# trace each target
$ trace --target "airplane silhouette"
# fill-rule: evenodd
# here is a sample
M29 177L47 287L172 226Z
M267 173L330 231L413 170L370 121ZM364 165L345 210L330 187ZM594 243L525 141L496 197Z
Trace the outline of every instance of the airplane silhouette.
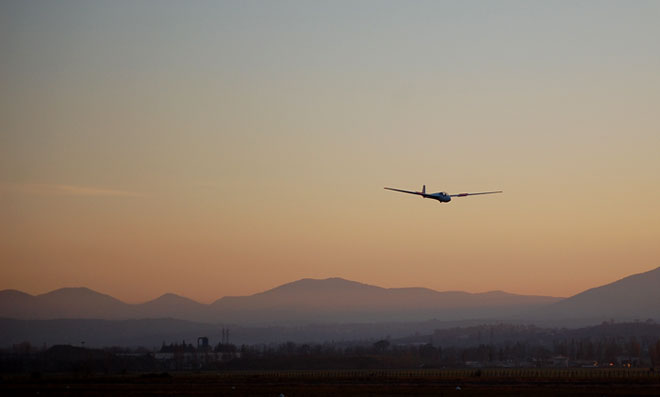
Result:
M494 191L484 192L470 193L448 194L445 192L429 193L428 195L426 192L426 187L424 184L421 192L404 190L386 187L383 189L399 192L418 195L423 197L436 200L442 203L450 202L452 197L463 197L475 195L480 195L500 193L504 191Z

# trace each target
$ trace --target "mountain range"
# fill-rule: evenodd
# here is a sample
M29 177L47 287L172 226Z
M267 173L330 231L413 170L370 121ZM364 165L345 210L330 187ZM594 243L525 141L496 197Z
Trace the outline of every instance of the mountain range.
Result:
M575 321L582 325L607 320L660 319L660 267L648 272L630 276L615 282L585 291L569 298L519 295L498 291L471 293L456 291L436 291L425 288L384 288L338 278L298 280L254 295L221 298L210 304L203 304L175 294L166 294L146 303L130 304L86 288L64 288L35 296L16 290L0 290L0 317L27 320L82 319L119 320L168 318L206 323L238 324L248 326L299 325L318 323L367 323L424 321L434 319L445 321L457 321L478 319L492 321L513 319L546 322Z
M624 321L635 320L660 320L660 267L650 271L632 275L608 284L586 290L571 297L539 309L530 317L540 323L555 323L559 321L577 326L584 326L610 320Z
M507 316L523 310L533 309L560 300L553 297L516 295L498 291L474 294L456 291L440 292L424 288L383 288L338 278L320 279L303 279L249 296L224 297L209 304L203 304L175 294L166 294L143 304L128 304L110 296L85 288L64 288L35 296L14 290L0 290L0 317L20 319L95 319L114 320L168 318L200 322L263 325L351 322L420 321L435 318L454 320L498 316Z

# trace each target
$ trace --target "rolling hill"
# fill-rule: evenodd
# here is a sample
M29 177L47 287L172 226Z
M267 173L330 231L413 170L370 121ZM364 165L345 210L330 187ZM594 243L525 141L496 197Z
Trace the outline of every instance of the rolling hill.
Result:
M590 289L540 309L534 313L533 318L540 320L551 322L558 320L569 320L575 325L595 324L606 320L626 321L635 320L660 319L660 267L650 271L632 275L605 285Z
M475 318L499 318L552 303L561 298L517 295L498 291L475 294L457 291L440 292L424 288L383 288L338 278L320 279L303 279L249 296L225 297L207 305L173 294L166 294L154 300L140 304L128 304L112 297L86 288L63 288L45 294L34 296L13 290L0 291L0 317L23 319L92 319L119 320L143 318L168 318L215 323L219 322L256 325L281 324L302 324L320 322L366 322L421 321L435 318L445 320L459 320Z
M41 343L78 343L83 340L96 345L128 344L143 345L183 339L194 341L195 336L206 335L218 341L221 327L231 326L233 342L264 343L297 340L305 341L344 340L429 333L437 328L503 322L549 326L576 327L599 324L605 320L628 321L652 319L660 321L660 268L651 271L630 276L603 286L590 289L566 299L540 296L525 296L496 291L475 294L458 291L441 292L423 288L384 288L339 278L298 280L251 296L225 297L207 305L173 294L165 294L154 300L140 304L128 304L112 297L86 288L65 288L35 296L14 290L0 290L0 347L26 340Z
M647 272L633 275L603 286L590 289L566 299L543 296L516 295L500 291L473 293L458 291L436 291L425 288L384 288L339 278L317 279L303 279L282 285L266 291L248 296L223 297L210 304L203 304L175 294L166 294L151 301L139 304L128 304L110 296L85 288L64 288L36 296L13 290L0 291L0 317L20 319L91 319L114 320L167 318L208 323L241 324L250 326L289 325L301 325L315 323L375 323L436 320L446 321L479 320L490 321L509 320L533 322L541 324L584 325L595 324L612 319L619 321L660 319L660 268Z
M518 295L497 291L476 294L457 291L440 292L425 288L383 288L338 278L320 279L303 279L260 293L245 297L224 297L211 304L211 310L231 322L251 324L265 324L301 323L417 321L436 319L456 321L474 318L503 318L519 312L556 302L561 298Z

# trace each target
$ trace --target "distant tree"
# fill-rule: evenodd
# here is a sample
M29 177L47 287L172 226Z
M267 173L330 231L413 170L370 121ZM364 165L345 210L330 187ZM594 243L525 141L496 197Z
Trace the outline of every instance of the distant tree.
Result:
M660 366L660 340L657 340L656 343L649 345L649 353L651 364L652 367Z
M376 341L373 345L373 349L378 353L381 353L385 351L390 346L390 342L386 340L381 340L377 342Z
M425 360L432 360L437 358L437 352L439 351L430 344L426 344L419 347L419 357Z
M31 353L33 349L31 344L27 341L25 341L18 344L13 344L13 349L14 353L21 355L25 355Z
M304 344L298 347L298 352L299 354L308 355L311 353L311 348L309 344Z
M630 337L629 348L629 352L630 356L635 357L639 357L641 353L641 345L635 336Z
M227 344L219 343L215 346L214 351L216 352L220 352L224 353L235 352L238 350L236 346L232 344Z
M281 354L290 354L288 355L295 353L296 349L296 344L290 341L283 344L279 345L277 351Z
M616 338L610 338L605 345L604 356L604 360L608 362L616 362L617 356L622 355L622 350L620 346L616 342Z

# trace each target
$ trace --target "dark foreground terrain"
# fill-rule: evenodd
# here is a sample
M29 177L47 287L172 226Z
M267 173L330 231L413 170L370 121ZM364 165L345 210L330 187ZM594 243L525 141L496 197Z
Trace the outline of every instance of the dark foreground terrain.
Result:
M326 396L402 396L407 395L440 396L660 396L660 373L641 369L484 369L480 370L426 370L292 371L201 373L156 373L133 375L88 376L59 374L4 375L0 383L0 395L60 396L65 395L110 396L118 395L127 396L159 395L224 396L299 396L303 395Z

